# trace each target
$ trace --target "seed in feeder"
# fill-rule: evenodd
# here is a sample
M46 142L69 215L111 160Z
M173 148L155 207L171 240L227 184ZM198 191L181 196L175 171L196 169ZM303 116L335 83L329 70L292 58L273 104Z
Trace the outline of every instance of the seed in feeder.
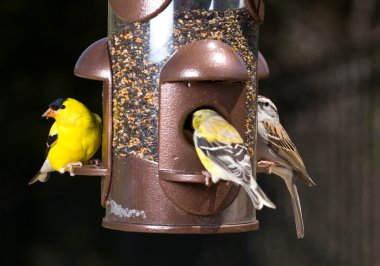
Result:
M161 68L172 54L183 46L197 40L210 39L220 40L229 45L239 54L246 65L250 79L245 85L247 93L246 104L247 108L246 119L246 144L251 156L254 152L256 120L255 114L256 84L256 63L257 39L256 35L257 27L246 9L226 10L228 11L204 10L192 10L174 14L172 38L168 44L168 55L162 62L154 63L150 61L150 49L149 45L150 29L150 22L138 22L126 25L121 31L114 34L110 39L110 51L112 64L113 96L113 151L115 156L122 157L129 155L136 155L149 160L158 161L158 135L159 91L159 76Z

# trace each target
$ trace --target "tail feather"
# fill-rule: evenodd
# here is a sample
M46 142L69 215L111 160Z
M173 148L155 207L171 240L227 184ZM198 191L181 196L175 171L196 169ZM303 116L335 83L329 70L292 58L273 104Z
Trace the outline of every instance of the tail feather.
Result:
M274 203L270 200L256 182L257 181L252 182L251 180L251 184L247 184L243 185L243 189L244 188L251 199L255 209L259 210L263 208L263 206L267 206L267 207L275 209L276 207Z
M291 197L292 205L293 209L296 228L298 238L303 238L304 236L304 225L303 221L301 208L300 201L297 189L295 183L295 176L293 170L285 167L272 167L272 172L277 175L281 177L284 181L287 187ZM312 185L314 183L309 176Z
M293 178L289 179L284 179L290 194L294 215L296 230L298 238L303 238L304 236L304 226L300 201L296 185Z
M30 185L38 181L42 182L46 182L49 178L49 173L43 173L39 171L28 183L28 185Z
M299 198L296 186L293 182L292 187L292 192L290 192L295 221L297 234L298 238L303 238L304 236L304 225L303 220L301 207Z

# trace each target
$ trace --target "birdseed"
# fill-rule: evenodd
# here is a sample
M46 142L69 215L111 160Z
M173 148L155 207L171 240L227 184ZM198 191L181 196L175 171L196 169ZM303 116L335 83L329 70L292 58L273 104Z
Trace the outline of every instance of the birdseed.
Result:
M161 69L170 56L181 47L194 41L208 39L220 40L229 45L239 54L247 66L250 79L245 85L247 90L246 139L246 145L251 155L254 153L256 130L255 104L256 98L257 40L258 28L246 8L223 11L192 10L175 14L172 37L168 45L168 53L163 61L159 63L151 63L149 53L150 49L149 44L150 29L149 22L126 24L121 31L113 33L109 40L112 67L113 89L113 152L116 157L123 157L129 155L135 155L153 161L158 161L158 124L159 102L159 76Z

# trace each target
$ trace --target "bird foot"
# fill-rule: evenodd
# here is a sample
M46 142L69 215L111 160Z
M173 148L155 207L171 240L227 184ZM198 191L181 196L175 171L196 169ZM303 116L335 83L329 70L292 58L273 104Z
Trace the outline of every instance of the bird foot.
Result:
M74 169L74 167L81 167L83 166L82 162L75 162L67 164L65 168L69 170L68 171L70 174L70 176L75 176Z
M101 161L98 159L92 159L88 161L83 163L84 165L89 166L99 166L101 165Z
M213 182L212 183L212 178L211 174L207 171L206 170L202 170L202 173L205 177L205 185L208 187L212 186Z
M258 173L262 173L271 174L272 172L272 171L271 167L276 165L275 164L275 163L271 161L267 161L264 160L257 162L257 171Z

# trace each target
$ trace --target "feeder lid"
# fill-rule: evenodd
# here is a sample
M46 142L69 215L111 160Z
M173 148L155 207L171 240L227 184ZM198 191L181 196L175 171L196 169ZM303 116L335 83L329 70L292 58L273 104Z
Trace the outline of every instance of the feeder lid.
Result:
M163 67L161 73L160 78L161 82L192 81L246 81L249 79L248 73L244 62L235 50L228 45L220 41L214 40L200 40L186 45L176 52Z
M112 9L116 16L125 21L130 23L137 22L145 21L150 19L154 17L166 8L172 0L153 0L155 1L149 0L109 0Z
M264 57L260 51L258 53L258 79L263 79L268 77L269 75L269 68L265 58Z
M94 43L85 50L80 57L77 62L74 69L74 74L77 76L94 80L109 81L111 80L111 68L109 60L108 47L108 38L102 38Z

